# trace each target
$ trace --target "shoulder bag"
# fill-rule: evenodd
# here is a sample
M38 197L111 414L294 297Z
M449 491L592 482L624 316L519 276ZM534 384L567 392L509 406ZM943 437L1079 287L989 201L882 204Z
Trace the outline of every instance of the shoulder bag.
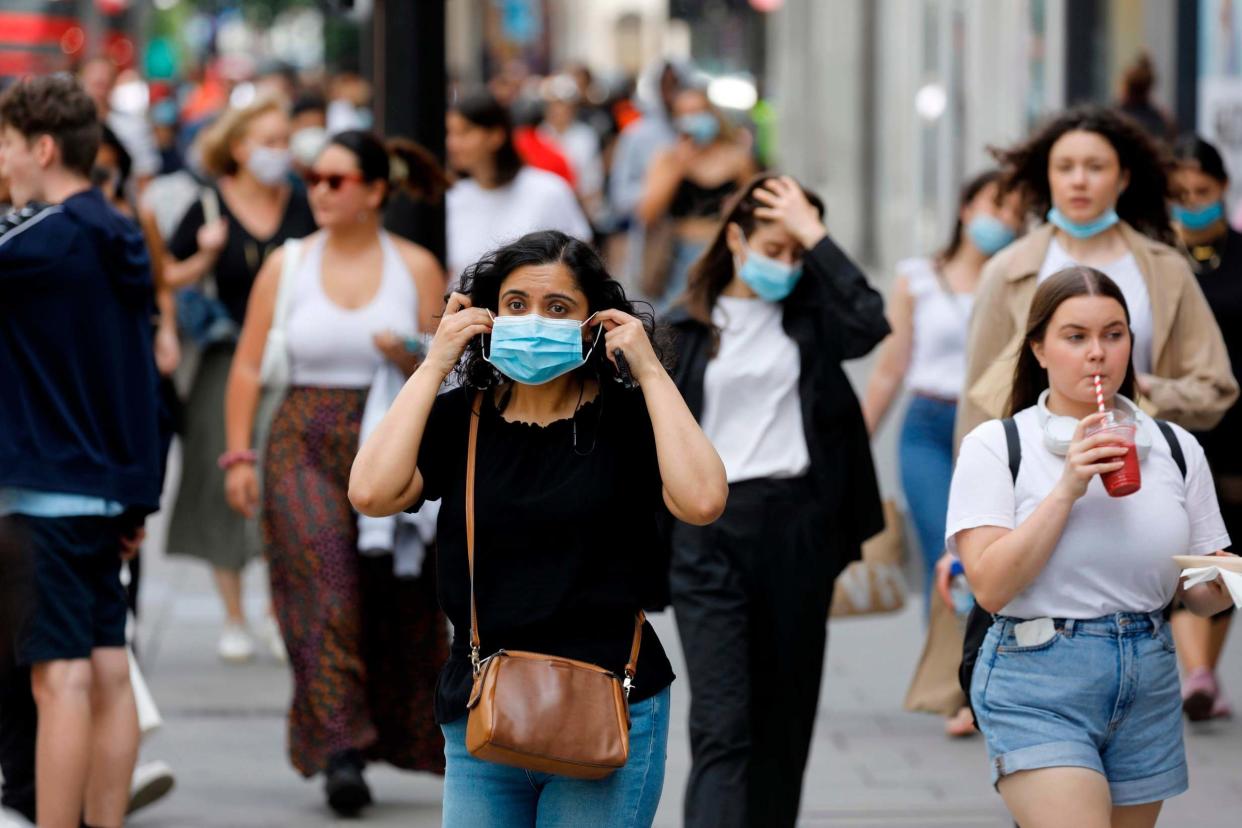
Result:
M260 366L260 381L264 389L281 391L288 386L290 379L290 363L287 345L286 324L294 292L293 288L303 241L291 239L284 243L284 256L271 325L267 337Z
M637 613L629 661L621 677L597 665L547 654L501 650L481 660L474 583L475 539L474 498L479 408L483 396L479 394L471 411L465 484L467 548L471 582L471 656L474 680L468 703L466 746L471 755L482 760L529 770L588 780L602 779L627 763L630 723L628 701L640 648L644 618L643 612Z

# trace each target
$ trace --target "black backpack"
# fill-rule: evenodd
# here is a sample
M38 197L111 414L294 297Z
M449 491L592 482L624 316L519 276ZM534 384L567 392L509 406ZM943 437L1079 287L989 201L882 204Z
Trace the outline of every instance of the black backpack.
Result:
M962 657L959 669L959 684L965 694L967 705L971 707L971 681L975 665L986 635L994 620L992 615L976 603L972 608L966 622ZM1021 448L1016 421L1011 417L1002 420L1006 438L1009 470L1015 485L1021 462ZM1158 419L1154 421L1168 444L1172 456L1184 479L1187 473L1186 459L1175 433L1167 422Z

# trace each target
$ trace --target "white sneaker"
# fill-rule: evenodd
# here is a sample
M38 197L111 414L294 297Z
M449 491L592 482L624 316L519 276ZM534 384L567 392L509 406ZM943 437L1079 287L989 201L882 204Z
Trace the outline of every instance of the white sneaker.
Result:
M150 805L166 796L175 786L175 778L171 769L166 763L157 760L137 766L134 771L131 783L131 790L127 814L131 814Z
M244 626L229 623L225 626L218 643L217 651L220 658L225 661L232 662L243 662L251 660L255 654L255 646L252 638Z
M261 638L266 645L272 658L283 664L288 662L288 655L278 623L274 616L266 615L259 634Z

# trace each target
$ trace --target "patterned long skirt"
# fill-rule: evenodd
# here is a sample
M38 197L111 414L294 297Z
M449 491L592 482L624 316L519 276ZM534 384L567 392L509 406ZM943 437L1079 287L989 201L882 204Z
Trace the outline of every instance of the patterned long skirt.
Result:
M287 725L291 764L307 778L324 770L331 755L350 748L405 769L444 772L443 739L434 719L435 678L447 655L446 623L438 608L433 567L428 564L418 579L400 579L393 575L391 557L362 558L357 551L357 519L347 499L348 475L357 450L365 390L292 387L276 414L266 452L262 532L270 570L272 598L294 673L294 692Z

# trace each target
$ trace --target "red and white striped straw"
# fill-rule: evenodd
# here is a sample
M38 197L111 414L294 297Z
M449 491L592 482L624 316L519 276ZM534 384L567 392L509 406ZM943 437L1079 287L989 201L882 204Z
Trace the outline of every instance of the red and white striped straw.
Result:
M1102 387L1100 375L1094 375L1094 383L1099 413L1105 413L1106 408L1102 391Z

